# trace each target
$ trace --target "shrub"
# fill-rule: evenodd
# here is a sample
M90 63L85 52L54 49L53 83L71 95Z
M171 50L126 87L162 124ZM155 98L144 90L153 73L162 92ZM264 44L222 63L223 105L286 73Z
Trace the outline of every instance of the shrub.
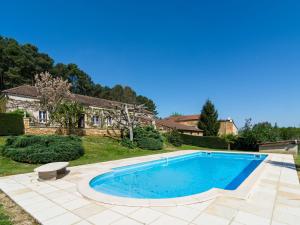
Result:
M135 142L130 141L130 139L126 137L124 137L121 141L121 145L128 148L133 149L137 147Z
M163 142L162 141L158 139L150 138L149 137L147 138L141 139L138 143L138 147L139 147L143 149L154 150L158 150L162 149L163 145Z
M141 126L134 128L133 132L134 134L134 142L138 145L136 146L143 149L158 150L163 148L163 141L162 137L158 131L152 126L148 126L140 127Z
M183 143L183 141L181 135L177 130L174 130L166 134L167 141L173 145L177 147L181 146Z
M0 113L0 136L17 135L19 135L24 133L24 129L23 116L19 115L21 114L7 113Z
M182 139L184 144L196 146L203 147L221 149L225 149L227 148L227 144L222 138L214 136L195 136L183 134L181 134Z
M81 144L81 139L76 136L60 136L52 135L50 136L24 136L12 137L8 138L2 152L3 155L12 159L19 162L23 162L33 164L40 164L61 161L69 161L77 159L85 153Z
M24 113L27 118L30 117L30 113L25 110L21 109L17 109L15 110L7 113L10 114L17 114L23 117L24 117Z

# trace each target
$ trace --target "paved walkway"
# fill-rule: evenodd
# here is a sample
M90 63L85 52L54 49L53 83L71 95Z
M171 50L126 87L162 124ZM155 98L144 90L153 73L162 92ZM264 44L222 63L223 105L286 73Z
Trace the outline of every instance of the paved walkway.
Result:
M70 168L71 172L61 180L42 182L37 181L37 175L33 173L4 177L0 178L0 188L16 202L41 223L48 225L62 225L75 224L80 225L92 224L135 225L141 224L162 225L184 225L188 224L199 225L205 224L206 225L248 225L282 225L286 224L293 225L300 224L300 187L292 155L271 154L266 166L251 191L247 199L242 199L231 197L220 196L216 198L205 202L181 206L163 207L129 207L105 204L97 202L84 198L77 190L77 184L86 177L114 167L135 163L148 160L154 160L159 158L163 155L166 156L188 153L188 150L179 152L148 156L80 166Z

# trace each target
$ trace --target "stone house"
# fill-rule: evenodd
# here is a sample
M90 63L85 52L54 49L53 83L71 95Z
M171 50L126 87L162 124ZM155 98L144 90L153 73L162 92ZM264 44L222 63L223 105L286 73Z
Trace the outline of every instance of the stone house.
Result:
M125 104L120 102L103 99L99 98L76 94L73 94L71 98L84 106L86 112L80 116L78 124L78 128L83 129L88 133L99 133L99 130L106 130L112 128L115 122L111 117L107 116L111 110L116 110L116 107ZM7 99L6 104L6 111L8 112L13 111L17 109L21 109L26 111L30 116L24 127L37 128L46 128L46 125L49 120L49 113L41 109L39 102L37 89L33 86L27 85L23 85L17 87L5 90L3 92ZM154 121L154 116L152 112L146 111L142 114L146 116L145 120L150 121ZM48 125L48 129L40 129L36 133L51 133L56 133L50 129ZM57 126L51 123L50 127L55 127ZM30 132L26 133L35 133L33 130L32 128Z
M164 119L162 120L156 120L156 125L157 129L161 131L162 133L167 132L174 130L176 130L180 132L181 133L196 136L203 136L203 130L200 129L195 126L193 126L177 123L171 120Z
M196 114L194 115L174 116L166 118L162 120L156 121L156 124L163 129L176 129L180 132L198 136L203 136L203 131L197 128L198 122L200 115ZM231 119L228 119L224 120L219 120L220 124L219 133L219 135L230 134L238 135L238 130L233 120Z

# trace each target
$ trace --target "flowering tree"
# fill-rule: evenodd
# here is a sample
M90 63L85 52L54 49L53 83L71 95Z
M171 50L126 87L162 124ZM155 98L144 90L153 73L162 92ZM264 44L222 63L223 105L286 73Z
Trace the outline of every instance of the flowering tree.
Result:
M42 73L35 75L35 87L37 88L38 94L38 98L39 98L42 109L47 111L51 114L56 111L57 107L61 104L64 99L66 99L70 98L72 94L70 93L71 84L64 80L60 77L54 77L48 72L44 72L46 73Z
M71 134L76 127L80 116L84 111L82 106L74 100L74 96L70 93L71 84L64 80L60 77L53 77L50 73L46 72L35 76L35 86L38 92L38 97L40 101L40 104L43 110L48 111L49 115L49 119L48 124L55 123L63 127L68 129Z

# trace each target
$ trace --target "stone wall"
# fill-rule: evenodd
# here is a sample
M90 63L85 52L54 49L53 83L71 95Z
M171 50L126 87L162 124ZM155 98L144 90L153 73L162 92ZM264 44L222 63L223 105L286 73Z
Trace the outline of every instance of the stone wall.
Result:
M237 135L238 131L233 122L228 120L224 121L220 121L220 122L219 135L232 134Z
M30 126L29 120L28 118L24 118L24 126L25 134L30 135L55 135L53 134L65 135L69 133L67 129L65 129L57 127L34 127ZM120 136L120 132L119 130L107 129L89 128L85 128L79 129L79 128L74 131L75 135L84 136L105 136L118 137Z
M259 146L259 152L268 153L285 153L297 155L298 153L298 144L294 144L290 143L288 144L286 144L262 145Z

